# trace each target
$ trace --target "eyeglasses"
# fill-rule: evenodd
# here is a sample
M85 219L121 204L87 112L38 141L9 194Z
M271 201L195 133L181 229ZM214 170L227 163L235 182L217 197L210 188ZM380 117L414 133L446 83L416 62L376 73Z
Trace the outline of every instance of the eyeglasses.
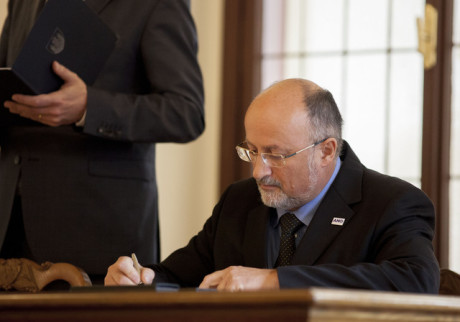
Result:
M259 153L242 146L247 143L245 142L241 143L235 147L239 157L243 161L255 163L259 154L261 156L264 163L265 164L271 167L281 167L285 166L287 159L296 155L326 141L328 138L322 140L314 143L298 151L288 155L268 153Z

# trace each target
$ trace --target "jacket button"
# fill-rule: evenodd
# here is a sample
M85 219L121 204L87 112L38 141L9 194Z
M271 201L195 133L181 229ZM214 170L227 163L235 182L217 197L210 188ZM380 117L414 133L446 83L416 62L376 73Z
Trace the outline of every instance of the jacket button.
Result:
M21 157L18 155L17 154L14 158L14 163L15 165L19 165L21 162Z

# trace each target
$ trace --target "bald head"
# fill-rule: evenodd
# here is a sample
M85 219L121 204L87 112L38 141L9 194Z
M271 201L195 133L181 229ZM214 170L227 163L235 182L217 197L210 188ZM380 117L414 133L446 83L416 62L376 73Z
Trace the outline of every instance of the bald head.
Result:
M294 78L290 79L286 79L275 83L260 93L258 96L260 96L267 92L272 91L279 91L280 94L291 90L299 91L304 97L314 93L315 91L324 90L320 86L313 82L309 80L298 78Z
M342 143L341 129L342 127L342 119L339 111L331 93L313 82L305 79L288 79L276 83L262 92L253 100L246 113L245 122L246 131L248 131L248 121L253 121L252 124L258 127L260 131L268 131L281 134L285 133L294 126L299 128L298 135L305 138L310 142L317 142L329 137L337 139L338 146L337 155L340 152Z
M305 98L310 96L316 92L322 90L318 85L308 80L300 79L288 79L276 83L263 91L257 96L249 107L248 112L252 110L262 109L266 112L275 112L280 116L298 109L306 111Z

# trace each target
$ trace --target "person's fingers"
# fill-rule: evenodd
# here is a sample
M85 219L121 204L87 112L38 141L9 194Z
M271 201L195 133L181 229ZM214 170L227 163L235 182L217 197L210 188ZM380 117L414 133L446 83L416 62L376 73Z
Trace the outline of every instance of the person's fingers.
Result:
M107 281L108 285L136 285L140 283L140 277L133 265L132 258L124 256L118 259L117 262L112 265L108 268L108 272L105 281Z
M219 284L221 280L223 275L223 272L224 271L220 270L205 276L203 280L199 286L199 288L216 288Z
M78 79L78 75L67 68L63 65L56 61L54 61L52 65L53 71L65 82L71 82L77 79Z
M155 275L154 271L152 269L143 267L144 268L141 268L141 282L147 285L152 284L152 283L154 279Z

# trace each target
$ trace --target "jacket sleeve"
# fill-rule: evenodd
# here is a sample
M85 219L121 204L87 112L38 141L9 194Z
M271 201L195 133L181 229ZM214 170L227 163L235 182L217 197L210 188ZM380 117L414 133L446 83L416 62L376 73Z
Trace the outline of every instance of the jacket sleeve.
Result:
M83 132L92 135L119 140L137 142L187 142L199 136L204 131L204 117L202 76L197 60L197 37L194 23L190 13L187 1L158 0L149 12L141 31L136 34L123 36L117 55L105 70L105 75L109 81L97 83L88 89L87 115ZM129 68L123 63L122 55L132 55ZM116 75L118 83L110 84L110 74ZM140 37L138 46L131 44L136 40L127 38ZM119 90L120 86L125 88Z

